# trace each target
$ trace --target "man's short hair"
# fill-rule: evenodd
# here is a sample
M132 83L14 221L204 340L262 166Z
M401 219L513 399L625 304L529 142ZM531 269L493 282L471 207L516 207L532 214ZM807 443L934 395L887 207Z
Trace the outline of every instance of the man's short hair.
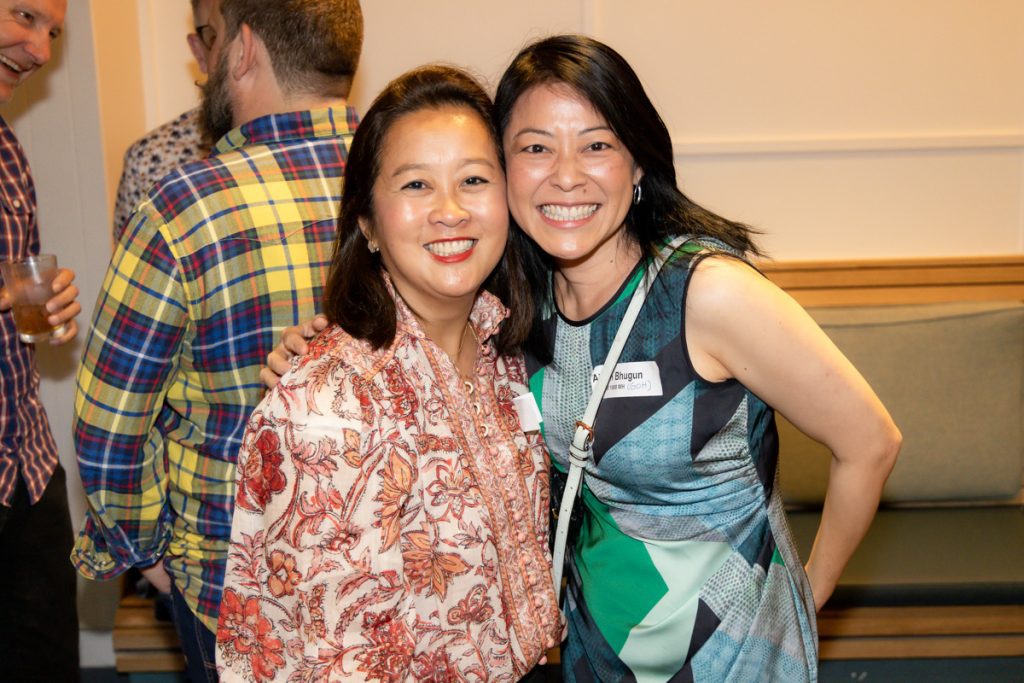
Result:
M363 37L363 17L358 0L222 0L220 9L225 22L226 40L233 40L242 24L247 24L266 46L278 81L286 92L308 92L330 97L347 97L359 59Z

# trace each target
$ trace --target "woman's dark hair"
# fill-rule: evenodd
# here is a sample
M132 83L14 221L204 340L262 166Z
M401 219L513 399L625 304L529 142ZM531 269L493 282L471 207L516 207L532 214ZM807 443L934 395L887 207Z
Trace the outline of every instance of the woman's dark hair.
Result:
M419 111L452 107L464 108L476 114L491 134L499 160L503 164L500 140L494 123L492 102L478 82L465 72L449 66L429 65L407 72L389 83L376 98L358 127L349 150L335 248L325 288L323 310L330 321L339 325L354 337L368 341L376 349L392 343L396 333L396 306L386 287L379 253L370 253L367 240L359 228L360 219L373 221L373 188L380 171L381 156L387 134L402 117ZM495 269L483 284L483 288L497 296L511 312L496 339L496 350L502 354L517 352L528 335L533 315L533 299L522 266L522 240L515 245L509 244Z
M745 225L725 219L693 202L678 189L670 134L634 71L620 54L605 44L583 35L559 35L540 40L524 48L506 69L497 88L495 105L499 134L505 135L515 103L531 89L543 85L563 85L585 98L607 122L616 136L622 141L643 173L641 182L642 201L631 206L626 218L626 234L642 248L642 252L652 257L668 238L683 234L714 237L743 252L760 253L752 240L753 229Z
M514 107L520 98L535 87L549 85L564 86L581 96L595 108L626 147L643 173L641 181L642 201L631 206L625 220L626 236L638 245L645 256L653 257L668 239L681 235L713 237L742 252L761 254L751 238L755 231L748 226L723 218L692 201L678 189L670 134L634 71L620 54L605 44L583 35L559 35L539 40L521 50L504 72L497 89L494 108L499 134L504 138ZM535 301L547 300L549 279L546 275L555 268L553 260L514 225L508 243L519 248ZM549 330L542 323L542 313L538 307L526 347L542 364L551 360Z

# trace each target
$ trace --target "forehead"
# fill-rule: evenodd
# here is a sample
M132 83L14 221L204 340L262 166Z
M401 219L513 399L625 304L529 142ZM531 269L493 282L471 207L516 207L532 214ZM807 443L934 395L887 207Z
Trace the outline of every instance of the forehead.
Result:
M444 140L448 142L457 137L464 143L468 138L474 145L479 144L493 154L497 155L497 146L492 137L489 129L479 114L471 108L462 106L442 106L425 108L403 114L394 120L385 133L382 142L382 157L406 156L412 151L414 146L420 147Z
M575 88L563 82L550 82L536 85L523 92L516 100L512 108L511 119L528 117L533 125L541 124L544 120L567 116L583 117L600 125L607 125L606 119L586 95Z
M44 23L49 24L51 29L59 29L63 27L67 4L67 0L0 0L0 8L7 10L21 10L29 12Z

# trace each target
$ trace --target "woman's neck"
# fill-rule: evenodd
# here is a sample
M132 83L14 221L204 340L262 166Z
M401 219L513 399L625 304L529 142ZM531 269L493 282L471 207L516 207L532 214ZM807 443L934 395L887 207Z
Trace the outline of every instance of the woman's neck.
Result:
M413 313L427 337L445 352L462 374L471 375L474 369L477 352L476 334L470 327L469 318L472 306L465 308L459 307L459 311L451 310L445 311L443 315L424 316L414 310Z
M592 316L605 306L640 260L641 250L637 244L622 237L618 246L610 255L597 253L576 262L558 264L554 277L554 296L560 312L570 320L583 320Z

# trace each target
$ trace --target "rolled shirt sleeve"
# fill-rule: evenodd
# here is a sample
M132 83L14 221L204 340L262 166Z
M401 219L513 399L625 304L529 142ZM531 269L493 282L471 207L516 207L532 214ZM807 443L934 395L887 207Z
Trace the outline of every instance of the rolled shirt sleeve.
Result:
M175 259L153 216L143 211L135 213L129 232L134 238L122 241L115 251L101 289L76 382L74 437L80 471L90 507L71 559L83 576L98 579L109 579L132 567L153 565L164 553L170 538L170 512L167 502L167 466L159 423L166 393L178 365L179 351L188 322L187 306Z

